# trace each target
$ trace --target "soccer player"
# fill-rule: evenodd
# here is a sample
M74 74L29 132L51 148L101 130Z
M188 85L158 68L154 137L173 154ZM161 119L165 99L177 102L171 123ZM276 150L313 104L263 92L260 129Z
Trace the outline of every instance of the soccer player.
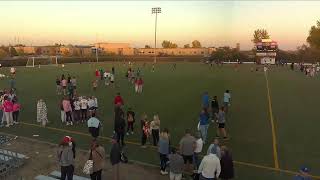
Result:
M137 85L138 83L138 93L142 93L144 82L141 76L138 80Z
M221 107L217 116L218 116L218 127L217 136L218 138L220 134L221 135L223 136L223 139L227 140L227 136L225 128L225 121L226 123L225 116L224 107Z
M62 89L61 85L61 81L57 76L56 81L56 93L59 95L61 95L61 91Z
M134 134L134 129L135 115L134 110L133 112L132 108L128 108L127 115L127 131L126 135L129 135L129 131L131 130L131 134Z
M82 122L85 122L87 119L87 115L88 103L88 99L87 101L86 97L82 97L80 100L81 110L81 115L80 120L81 118Z
M215 119L216 121L216 114L218 113L219 109L219 104L217 96L214 96L213 101L212 99L211 104L212 118L213 123L214 121Z

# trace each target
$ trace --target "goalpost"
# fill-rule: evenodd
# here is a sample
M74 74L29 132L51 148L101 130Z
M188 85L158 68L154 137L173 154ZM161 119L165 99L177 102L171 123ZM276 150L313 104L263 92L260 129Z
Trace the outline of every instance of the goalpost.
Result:
M35 57L28 57L28 58L27 62L26 67L35 67L35 65L51 65L58 66L58 56L39 56Z

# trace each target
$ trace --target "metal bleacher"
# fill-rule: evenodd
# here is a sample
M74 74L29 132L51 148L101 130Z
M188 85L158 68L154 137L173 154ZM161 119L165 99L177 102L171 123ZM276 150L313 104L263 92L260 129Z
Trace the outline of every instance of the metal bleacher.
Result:
M35 177L35 180L55 180L60 179L61 175L61 172L57 171L55 171L51 172L48 176L41 175L37 175L39 176ZM88 178L75 175L73 175L73 180L91 180Z
M25 155L21 154L11 151L1 148L0 149L0 178L4 178L11 174L13 174L16 169L24 164L26 157ZM10 141L11 139L10 137L1 135L0 140L0 145L2 145Z

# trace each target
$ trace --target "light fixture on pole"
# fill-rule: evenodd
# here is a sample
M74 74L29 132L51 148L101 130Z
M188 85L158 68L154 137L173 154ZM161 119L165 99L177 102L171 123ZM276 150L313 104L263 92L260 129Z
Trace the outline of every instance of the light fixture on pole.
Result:
M154 62L155 64L157 60L156 59L157 55L156 51L156 47L157 33L157 14L160 13L161 13L161 8L159 7L154 7L156 8L152 8L152 14L155 14L155 35L154 39L155 37L154 42Z

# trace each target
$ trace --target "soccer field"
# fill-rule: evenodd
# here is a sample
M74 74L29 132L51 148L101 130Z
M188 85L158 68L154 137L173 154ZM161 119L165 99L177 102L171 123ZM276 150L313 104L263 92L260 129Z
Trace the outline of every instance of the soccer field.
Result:
M235 162L236 179L243 180L255 179L260 180L286 180L292 178L291 171L297 171L301 165L306 165L311 168L312 174L318 175L320 153L318 150L320 146L316 140L318 136L317 129L320 124L318 110L320 99L317 95L320 89L319 77L309 78L298 72L294 72L285 67L273 67L268 74L270 101L268 99L267 82L263 72L250 72L251 65L241 65L237 72L231 65L211 68L207 65L196 63L177 63L177 68L174 72L171 63L161 64L156 65L155 72L151 72L151 63L144 67L140 64L135 64L133 68L141 67L142 73L145 83L143 94L134 94L134 88L125 77L125 73L128 67L118 63L81 64L67 64L65 68L49 66L38 68L32 68L18 67L16 80L17 94L22 107L19 120L24 123L14 127L2 128L1 131L16 135L30 137L34 134L39 134L38 139L56 143L65 135L70 135L74 137L79 147L88 149L90 141L85 124L65 127L61 122L59 104L61 97L56 95L55 78L62 74L76 76L78 85L77 90L79 95L95 95L98 99L99 108L98 115L104 126L101 139L107 149L111 148L108 138L112 135L113 123L113 98L117 92L121 93L125 102L125 110L130 106L137 113L137 121L135 125L136 134L124 137L129 142L126 149L129 159L157 165L159 164L158 155L154 148L141 149L139 145L141 137L139 117L145 111L150 119L154 113L158 113L161 121L161 129L166 127L170 130L172 144L177 145L186 128L190 128L195 132L198 122L198 115L201 109L201 96L203 92L208 91L210 96L217 95L221 104L223 93L226 89L230 89L232 96L232 105L227 118L227 131L230 136L230 140L226 141L221 140L221 144L228 146L232 151ZM110 70L113 65L116 69L116 88L106 87L101 83L96 91L92 90L91 82L94 78L94 70L102 68ZM36 121L36 103L39 98L43 98L47 102L49 123L47 128L38 127ZM215 137L216 128L215 124L210 124L208 136L210 140ZM274 148L271 123L272 119L275 127L275 140L276 148ZM0 79L1 88L8 87L8 79ZM279 164L279 168L288 172L274 170L276 160ZM0 73L4 74L10 71L6 68L1 68ZM274 158L276 153L278 157L278 161ZM271 110L274 117L269 116ZM206 152L207 144L203 151Z

